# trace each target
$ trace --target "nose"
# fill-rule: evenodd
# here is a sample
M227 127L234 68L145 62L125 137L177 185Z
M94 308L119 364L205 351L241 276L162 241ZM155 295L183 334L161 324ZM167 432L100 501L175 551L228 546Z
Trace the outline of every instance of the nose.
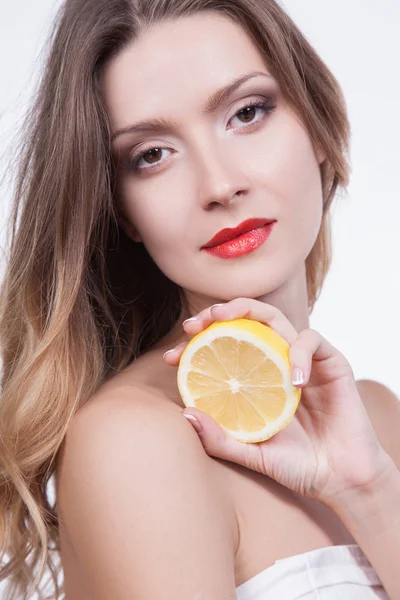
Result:
M201 149L197 148L196 161L198 170L199 192L200 205L206 210L213 210L218 204L223 205L230 205L237 200L238 197L248 193L250 189L250 182L244 171L241 167L241 160L235 153L226 149L226 145L218 148L215 142L211 144L204 144Z

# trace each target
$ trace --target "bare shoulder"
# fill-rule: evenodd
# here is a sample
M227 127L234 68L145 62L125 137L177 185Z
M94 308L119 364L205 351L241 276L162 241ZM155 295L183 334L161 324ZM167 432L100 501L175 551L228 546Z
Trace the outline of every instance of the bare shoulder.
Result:
M157 597L180 599L195 598L200 591L209 599L230 599L234 586L234 546L231 523L224 497L215 481L215 471L209 468L210 457L206 454L196 433L180 413L180 408L142 386L124 386L109 389L78 412L68 430L57 474L57 504L61 521L81 567L91 594L99 600L113 597L145 600Z
M400 399L386 386L374 380L359 380L357 384L359 392L381 445L392 458L400 470Z

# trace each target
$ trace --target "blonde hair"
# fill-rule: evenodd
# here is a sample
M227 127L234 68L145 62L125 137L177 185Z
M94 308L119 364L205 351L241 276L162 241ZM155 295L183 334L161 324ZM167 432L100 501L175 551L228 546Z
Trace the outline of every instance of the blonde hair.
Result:
M57 506L49 501L46 485L55 471L56 460L72 417L104 381L133 361L167 333L178 320L184 301L183 291L159 270L142 244L133 243L118 226L114 206L115 173L111 157L109 120L98 82L102 66L147 27L160 20L177 18L205 10L217 10L243 27L261 49L283 93L301 117L314 144L322 149L327 159L320 166L324 206L322 227L306 263L310 312L318 296L331 261L330 219L328 211L337 190L348 185L349 168L347 160L349 127L343 95L337 81L290 18L274 0L141 0L67 0L58 12L49 40L49 51L35 97L23 125L9 233L9 248L0 299L0 328L2 369L0 412L0 534L2 559L10 557L1 570L1 579L9 577L8 599L26 598L39 589L45 569L49 569L54 590L50 598L62 598L53 555L59 552Z

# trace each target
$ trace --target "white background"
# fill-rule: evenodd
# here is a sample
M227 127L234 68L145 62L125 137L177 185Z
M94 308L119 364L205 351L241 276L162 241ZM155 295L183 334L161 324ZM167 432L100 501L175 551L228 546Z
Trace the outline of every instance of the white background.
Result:
M387 385L400 396L400 382L398 377L400 325L399 313L400 303L400 218L398 176L400 165L400 87L398 66L400 55L400 3L396 0L284 0L284 6L340 82L345 93L352 129L352 175L348 195L337 202L333 222L334 260L322 293L311 319L311 325L343 352L353 366L357 379L375 379ZM0 176L6 175L5 183L0 190L0 246L5 245L2 233L9 205L12 173L5 173L5 167L14 129L21 119L29 101L31 89L41 65L39 56L53 15L61 2L52 0L0 0L0 155Z

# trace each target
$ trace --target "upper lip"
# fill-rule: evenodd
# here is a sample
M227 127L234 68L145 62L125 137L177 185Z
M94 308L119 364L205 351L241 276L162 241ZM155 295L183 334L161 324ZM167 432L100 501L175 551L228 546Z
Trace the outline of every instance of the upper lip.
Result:
M210 248L231 240L245 233L273 222L276 220L274 219L251 218L244 221L234 228L226 228L220 231L210 240L206 244L201 247L203 248Z

